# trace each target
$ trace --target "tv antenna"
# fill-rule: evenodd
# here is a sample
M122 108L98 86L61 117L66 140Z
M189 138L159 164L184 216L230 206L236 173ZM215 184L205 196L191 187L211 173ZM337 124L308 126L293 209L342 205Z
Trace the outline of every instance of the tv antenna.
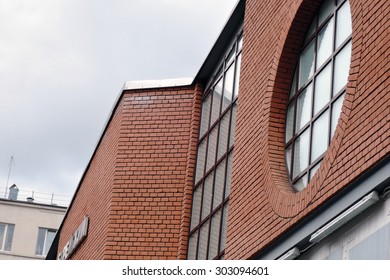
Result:
M11 174L12 166L16 165L14 163L14 159L13 154L10 159L9 165L7 166L9 166L9 170L7 180L5 192L4 198L7 198L7 194L9 182L10 174Z

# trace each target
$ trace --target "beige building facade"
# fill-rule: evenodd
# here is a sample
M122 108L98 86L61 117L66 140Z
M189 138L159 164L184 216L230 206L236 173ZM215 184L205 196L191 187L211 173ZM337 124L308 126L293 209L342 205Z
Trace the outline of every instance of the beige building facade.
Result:
M47 204L34 203L32 200L26 201L13 200L9 199L0 199L0 260L13 260L44 259L50 247L59 226L65 214L67 207Z

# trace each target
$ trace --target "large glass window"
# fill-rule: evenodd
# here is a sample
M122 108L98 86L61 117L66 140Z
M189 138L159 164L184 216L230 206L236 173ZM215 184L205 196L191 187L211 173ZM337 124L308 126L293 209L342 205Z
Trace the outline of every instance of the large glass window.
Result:
M197 153L197 161L195 175L195 183L193 192L192 211L189 242L188 247L188 259L222 259L224 254L226 238L227 220L234 144L235 124L238 99L239 80L241 59L242 35L239 35L227 53L222 64L218 69L203 97L200 129Z
M56 229L39 228L35 254L38 255L46 256L54 239L56 234Z
M292 183L297 191L304 189L318 168L329 145L337 124L348 78L351 53L351 36L352 32L349 0L325 0L309 28L294 76L290 92L286 117L285 148L286 162Z
M0 251L11 251L13 236L15 226L14 224L0 223Z

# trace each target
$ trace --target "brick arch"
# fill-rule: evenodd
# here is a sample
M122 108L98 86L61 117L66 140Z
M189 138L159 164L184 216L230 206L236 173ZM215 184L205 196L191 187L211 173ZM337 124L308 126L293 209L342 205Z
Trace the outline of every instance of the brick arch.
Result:
M274 213L283 218L292 218L305 210L313 201L324 186L325 179L328 175L333 162L337 155L351 108L347 106L345 100L351 105L354 95L354 88L350 73L359 73L360 57L356 40L352 39L352 56L351 61L355 61L351 67L347 88L339 121L333 138L318 171L310 181L307 187L300 192L295 192L289 180L285 159L284 141L286 116L288 96L293 75L306 33L319 7L323 0L298 0L292 3L280 31L280 34L267 87L270 100L268 111L268 131L267 154L264 158L264 166L268 167L265 180L267 198ZM354 14L358 14L361 8L358 0L350 0L352 19L352 38L358 33L362 25L354 20Z

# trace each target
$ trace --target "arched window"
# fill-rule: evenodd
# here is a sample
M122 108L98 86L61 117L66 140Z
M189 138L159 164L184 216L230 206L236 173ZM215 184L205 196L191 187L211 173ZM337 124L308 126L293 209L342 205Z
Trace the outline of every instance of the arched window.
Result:
M302 190L318 169L333 136L340 114L348 78L351 53L351 37L352 31L350 5L348 0L325 0L314 19L308 31L295 72L290 92L287 110L285 138L285 152L287 165L291 181L296 191Z

